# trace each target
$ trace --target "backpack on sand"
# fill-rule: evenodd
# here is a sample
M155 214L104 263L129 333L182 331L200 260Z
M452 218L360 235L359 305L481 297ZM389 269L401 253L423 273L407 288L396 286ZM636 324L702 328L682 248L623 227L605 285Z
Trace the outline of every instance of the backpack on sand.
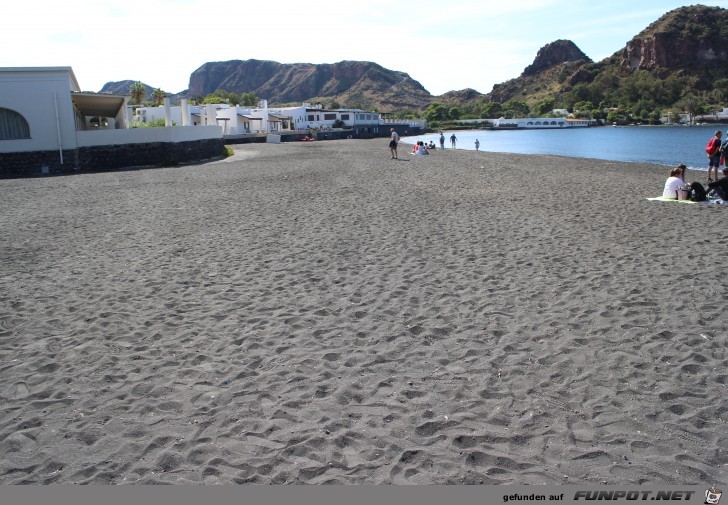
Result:
M690 186L690 200L696 202L702 202L706 200L706 192L703 186L698 182L693 182Z

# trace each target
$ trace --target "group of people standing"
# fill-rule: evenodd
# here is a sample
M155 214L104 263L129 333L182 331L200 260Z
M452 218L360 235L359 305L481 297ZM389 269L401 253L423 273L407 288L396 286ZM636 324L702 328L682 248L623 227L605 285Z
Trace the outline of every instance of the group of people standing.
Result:
M399 135L392 127L390 130L390 141L389 146L391 155L391 159L398 159L398 153L397 148L399 141ZM413 147L413 154L429 154L426 149L436 149L434 142L430 141L429 146L420 141ZM457 142L457 138L454 133L450 136L451 148L456 150ZM445 150L445 136L441 131L439 141L440 145L440 149ZM480 146L480 142L477 138L475 141L475 150L478 151ZM424 152L420 149L420 145L422 145Z
M718 180L718 171L720 166L725 164L725 159L728 154L728 140L722 141L722 133L719 129L709 141L706 147L706 152L709 160L707 184ZM715 177L713 179L710 175L714 172Z
M728 157L728 139L722 141L722 133L719 129L710 140L706 147L706 151L709 161L707 184L708 193L713 192L722 200L728 201L728 165L725 158ZM720 165L724 166L722 171L723 177L719 179L718 172ZM710 176L714 173L714 177Z

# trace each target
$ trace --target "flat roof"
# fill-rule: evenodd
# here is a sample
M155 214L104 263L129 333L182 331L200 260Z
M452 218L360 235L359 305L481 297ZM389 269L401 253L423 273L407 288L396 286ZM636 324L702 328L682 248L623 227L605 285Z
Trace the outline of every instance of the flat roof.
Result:
M84 117L85 116L115 117L124 106L127 96L119 95L114 95L94 93L72 92L71 97L73 102Z
M35 72L39 73L44 72L62 72L71 76L72 83L76 90L80 91L80 87L71 66L59 66L57 67L0 67L0 72L5 73L30 73Z

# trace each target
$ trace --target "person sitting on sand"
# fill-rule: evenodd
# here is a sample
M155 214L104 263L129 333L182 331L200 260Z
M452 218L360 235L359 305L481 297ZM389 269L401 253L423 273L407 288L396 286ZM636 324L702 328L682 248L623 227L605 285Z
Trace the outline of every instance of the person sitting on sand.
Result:
M429 143L426 147L431 150L435 150L436 148L436 147L435 143L431 140Z
M711 192L719 198L724 201L728 201L728 166L722 169L723 177L715 181L708 183L708 191Z
M679 172L678 177L682 180L684 184L687 184L686 179L686 171L687 167L683 164L681 163L682 164L678 164L676 168L677 168Z
M681 189L685 184L684 180L681 178L685 165L681 164L676 167L671 169L667 180L666 180L663 192L663 198L675 199L685 199L686 195L684 194L679 198Z
M416 145L416 155L428 155L430 154L426 147L425 146L423 141L419 141Z

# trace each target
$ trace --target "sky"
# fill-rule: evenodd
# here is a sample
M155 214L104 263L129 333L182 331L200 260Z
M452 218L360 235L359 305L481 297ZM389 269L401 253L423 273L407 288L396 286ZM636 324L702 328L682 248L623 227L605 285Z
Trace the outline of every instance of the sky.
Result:
M434 95L469 87L486 94L497 84L519 76L545 44L561 39L572 40L591 60L598 61L622 49L630 39L671 9L696 3L667 0L517 0L404 0L332 1L328 0L253 2L249 0L29 0L13 3L13 9L4 9L0 43L0 67L71 66L83 91L98 91L109 81L136 80L174 94L188 88L190 74L206 62L253 59L292 63L334 63L344 60L371 61L391 70L406 72ZM700 4L728 8L728 0L704 1Z

